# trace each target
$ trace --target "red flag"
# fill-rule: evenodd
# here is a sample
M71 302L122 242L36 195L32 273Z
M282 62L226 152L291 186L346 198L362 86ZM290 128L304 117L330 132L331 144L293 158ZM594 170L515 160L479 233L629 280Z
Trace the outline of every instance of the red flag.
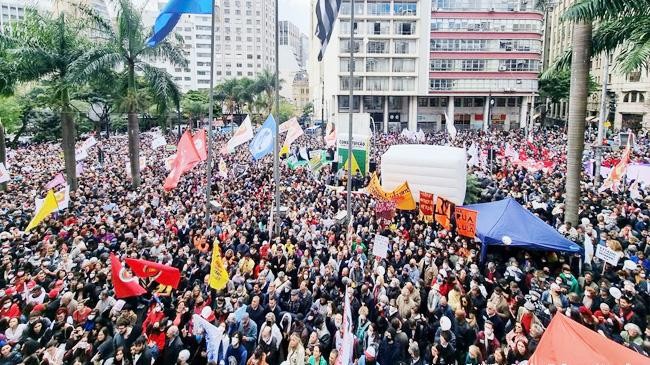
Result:
M207 158L207 142L206 133L205 129L201 129L195 133L193 137L193 142L201 161L205 161Z
M178 144L177 149L176 157L171 165L171 171L164 183L164 189L168 191L174 189L178 184L181 175L191 169L201 158L195 146L189 131L186 131L181 138Z
M177 288L180 280L180 272L177 268L150 261L137 259L126 258L125 260L126 264L130 267L135 275L141 278L152 278L157 282L163 285L171 286L175 289Z
M124 269L116 256L112 252L110 255L112 280L115 292L115 297L119 299L129 297L138 296L147 292L139 283L137 277L133 277Z

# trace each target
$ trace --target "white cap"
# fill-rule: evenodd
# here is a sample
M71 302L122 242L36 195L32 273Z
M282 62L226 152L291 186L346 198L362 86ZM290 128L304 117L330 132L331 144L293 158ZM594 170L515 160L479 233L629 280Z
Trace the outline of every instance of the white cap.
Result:
M178 359L182 361L186 361L189 360L190 356L190 354L189 350L185 349L183 350L181 350L178 356Z
M448 317L444 316L440 318L440 326L443 331L447 331L450 330L451 326L451 321Z

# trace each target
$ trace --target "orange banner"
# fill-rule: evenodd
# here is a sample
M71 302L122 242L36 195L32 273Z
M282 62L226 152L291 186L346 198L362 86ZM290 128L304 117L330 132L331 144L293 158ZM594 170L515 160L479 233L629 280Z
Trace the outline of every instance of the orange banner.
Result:
M477 217L478 211L472 210L466 208L456 207L455 209L455 213L456 229L458 234L462 236L473 238L476 236L476 231Z
M392 191L388 192L383 189L376 174L373 173L369 184L366 188L367 193L375 197L376 199L385 201L389 200L394 202L396 204L396 208L402 210L413 210L416 208L416 204L413 198L408 182L404 182Z
M435 207L435 213L434 211L435 221L438 223L445 229L449 231L451 228L451 216L454 204L452 202L441 197L437 197Z
M434 195L431 193L422 192L421 190L420 195L419 203L420 215L425 222L433 222L434 200Z

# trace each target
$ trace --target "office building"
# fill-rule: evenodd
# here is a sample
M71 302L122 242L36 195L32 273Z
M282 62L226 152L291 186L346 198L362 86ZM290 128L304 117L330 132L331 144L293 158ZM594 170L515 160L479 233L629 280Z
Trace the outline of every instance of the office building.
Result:
M294 101L300 96L294 94L293 82L295 78L306 79L306 75L297 75L305 71L306 63L304 43L305 35L301 33L298 27L290 21L283 20L279 22L279 63L280 79L284 82L280 91L281 96L290 101Z
M215 33L215 85L228 79L247 77L253 78L264 70L275 70L275 0L224 0L216 3L215 12L216 16ZM210 68L211 15L184 15L173 32L183 37L184 42L182 47L190 65L184 68L172 66L160 61L157 66L166 69L178 83L182 91L209 88ZM155 10L144 11L143 20L147 26L152 26L159 12L165 5L167 1L159 1Z
M398 131L404 128L430 130L445 128L446 115L453 116L457 128L482 128L487 121L492 128L505 129L524 127L530 115L530 107L538 86L538 76L541 66L543 14L533 9L533 1L445 0L404 0L382 1L367 0L355 2L354 47L356 51L353 111L370 113L377 130ZM326 95L323 110L328 110L324 118L338 118L338 114L348 112L349 65L350 2L343 2L335 30L322 63L317 63L316 58L320 46L316 38L312 36L310 68L310 76L316 118L321 114L321 94ZM312 15L312 31L316 23L315 15Z
M607 109L606 117L615 129L625 129L639 125L650 129L650 76L647 72L639 70L626 74L621 73L616 66L617 53L609 55L607 82L607 86L609 94L606 101ZM561 56L571 47L572 35L572 27L571 23L561 21L561 17L567 8L572 5L575 0L563 0L557 2L548 14L549 26L546 36L549 52L549 64ZM597 91L589 97L587 109L587 121L589 127L597 128L598 118L600 114L601 91ZM569 112L567 99L555 104L547 103L548 107L547 118L560 123L566 122ZM597 54L592 57L591 77L600 85L602 84L604 54ZM594 24L594 29L598 26Z

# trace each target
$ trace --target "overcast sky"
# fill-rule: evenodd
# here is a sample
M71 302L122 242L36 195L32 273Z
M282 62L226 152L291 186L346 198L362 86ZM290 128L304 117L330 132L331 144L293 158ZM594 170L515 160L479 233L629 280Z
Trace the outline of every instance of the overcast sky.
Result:
M310 2L310 0L279 0L279 5L280 11L279 16L280 20L288 20L295 24L300 28L302 32L309 36Z

